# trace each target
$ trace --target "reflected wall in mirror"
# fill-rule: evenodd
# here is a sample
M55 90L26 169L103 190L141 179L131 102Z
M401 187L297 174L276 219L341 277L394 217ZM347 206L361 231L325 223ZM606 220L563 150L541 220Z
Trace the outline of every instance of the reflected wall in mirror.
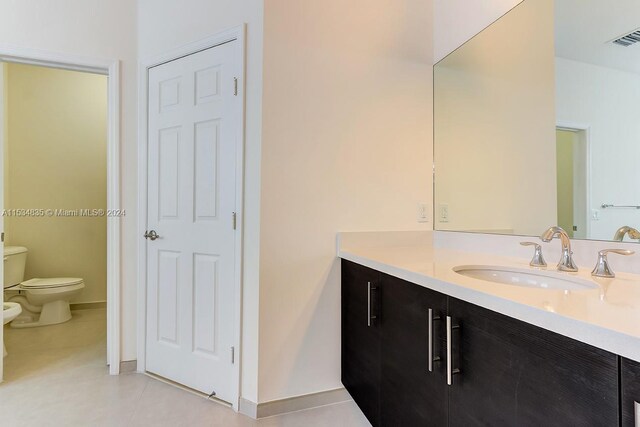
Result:
M640 3L636 0L616 0L615 4L598 0L525 0L507 14L434 66L434 160L435 164L434 215L435 229L525 235L538 235L550 225L560 224L573 238L606 240L640 238L632 231L640 226L640 166L640 33L615 41L640 29ZM622 226L631 226L631 233L623 233Z

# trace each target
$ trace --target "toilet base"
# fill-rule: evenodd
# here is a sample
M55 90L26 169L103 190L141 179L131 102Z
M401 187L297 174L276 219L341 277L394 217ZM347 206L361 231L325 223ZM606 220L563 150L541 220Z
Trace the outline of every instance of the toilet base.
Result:
M23 316L19 316L10 323L11 328L26 328L52 325L66 322L70 320L71 318L70 306L68 301L57 300L44 304L39 316L35 313L27 313Z

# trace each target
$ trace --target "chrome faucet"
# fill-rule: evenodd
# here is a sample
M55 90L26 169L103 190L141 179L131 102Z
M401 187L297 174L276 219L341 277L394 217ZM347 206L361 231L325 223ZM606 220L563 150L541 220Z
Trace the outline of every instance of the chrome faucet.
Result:
M544 259L542 252L542 248L539 244L532 242L520 242L520 245L525 246L534 246L534 254L531 260L529 265L533 267L545 267L548 265Z
M561 271L574 272L579 271L572 259L572 253L570 240L568 235L565 230L558 226L553 226L546 230L540 237L543 242L550 242L555 237L560 237L562 248L562 252L560 260L556 268Z
M606 249L598 252L598 257L596 265L593 270L591 274L596 277L605 278L615 278L615 274L611 268L608 261L607 257L608 253L613 253L621 255L633 255L635 252L631 250L613 249Z
M615 233L613 240L616 241L623 241L624 237L628 234L630 239L640 240L640 231L632 227L628 226L623 226L618 229Z

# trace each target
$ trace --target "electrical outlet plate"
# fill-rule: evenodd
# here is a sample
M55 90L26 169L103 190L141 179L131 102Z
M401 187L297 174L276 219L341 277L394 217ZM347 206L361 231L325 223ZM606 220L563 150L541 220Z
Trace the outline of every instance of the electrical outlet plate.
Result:
M424 223L429 222L428 215L429 210L429 206L427 203L421 202L417 204L417 222L420 223Z

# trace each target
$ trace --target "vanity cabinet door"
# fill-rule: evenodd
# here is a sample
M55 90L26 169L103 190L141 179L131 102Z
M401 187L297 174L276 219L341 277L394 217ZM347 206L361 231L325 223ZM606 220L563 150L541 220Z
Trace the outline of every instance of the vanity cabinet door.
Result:
M640 407L636 410L636 404L640 405L640 363L623 358L621 358L621 385L622 427L640 427L640 422L636 422L636 420L640 421Z
M382 376L381 399L381 425L397 427L447 426L447 390L445 377L444 346L443 339L447 297L442 294L388 275L382 275L383 286L381 327L382 333L381 360ZM429 363L429 338L431 339L431 367ZM430 335L429 308L432 316Z
M341 353L342 383L370 422L375 427L380 425L380 345L379 296L381 292L380 273L343 259L342 264L341 306L342 310L342 342Z
M452 376L454 382L449 388L449 426L619 426L618 377L618 359L615 355L580 342L453 298L449 298L449 314L456 329L452 330L453 367L461 372Z

